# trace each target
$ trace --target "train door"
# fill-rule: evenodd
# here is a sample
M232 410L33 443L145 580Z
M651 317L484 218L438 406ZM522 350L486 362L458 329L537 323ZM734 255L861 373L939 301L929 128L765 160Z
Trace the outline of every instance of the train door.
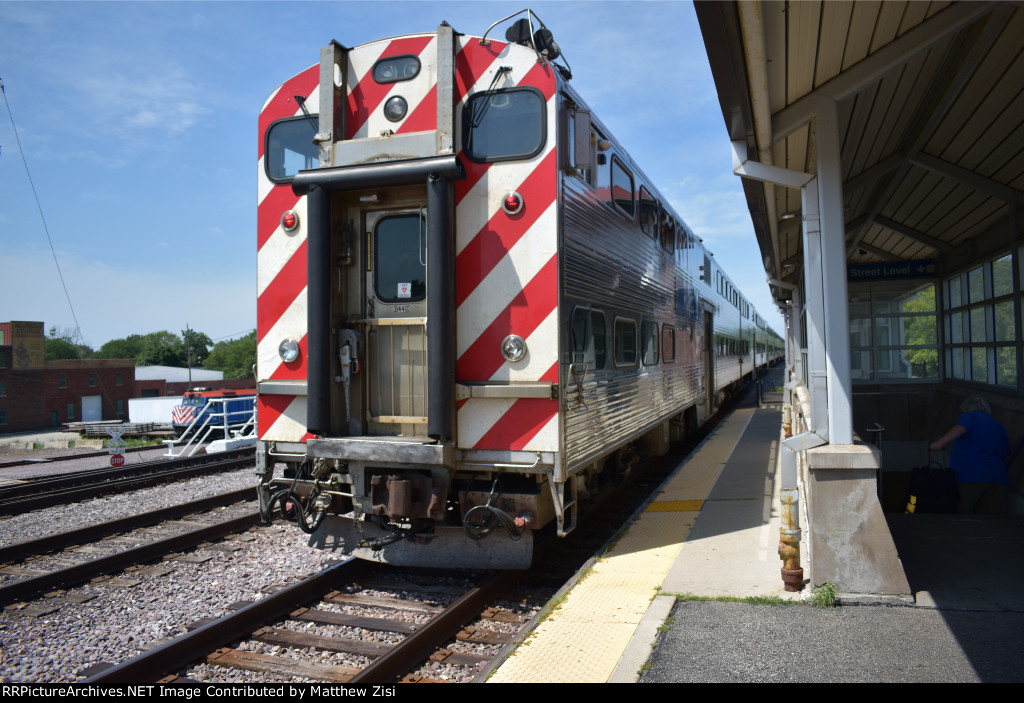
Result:
M709 311L704 311L704 360L705 390L708 416L713 415L717 407L717 400L715 374L715 358L716 354L713 317L713 313Z
M367 304L366 326L367 340L367 421L370 435L426 434L427 412L427 358L426 335L427 297L426 207L368 212L364 213L364 230L368 245L365 299Z

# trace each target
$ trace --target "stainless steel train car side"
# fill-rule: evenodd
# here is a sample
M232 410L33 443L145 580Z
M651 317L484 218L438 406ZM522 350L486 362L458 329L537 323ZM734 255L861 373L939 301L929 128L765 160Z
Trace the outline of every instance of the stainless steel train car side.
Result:
M318 547L395 563L526 568L531 560L533 531L571 532L591 491L628 468L637 442L648 452L664 452L669 438L703 422L726 391L780 354L780 342L716 267L714 259L575 92L533 13L511 27L506 43L458 34L444 24L436 32L377 41L348 49L334 43L321 50L321 63L291 78L269 98L261 113L260 159L258 353L260 505L297 521Z

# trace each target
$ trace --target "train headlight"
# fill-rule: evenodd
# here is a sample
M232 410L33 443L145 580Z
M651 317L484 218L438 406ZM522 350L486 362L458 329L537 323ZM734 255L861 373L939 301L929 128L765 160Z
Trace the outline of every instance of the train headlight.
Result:
M407 100L400 96L394 96L385 102L384 111L385 117L389 120L395 122L402 120L406 116L408 108Z
M501 344L501 351L504 358L510 362L516 362L520 361L526 356L527 350L527 346L524 340L520 336L512 334L506 337Z
M299 352L299 346L297 341L291 338L285 338L279 345L278 352L280 357L284 362L289 363L294 361L298 358Z

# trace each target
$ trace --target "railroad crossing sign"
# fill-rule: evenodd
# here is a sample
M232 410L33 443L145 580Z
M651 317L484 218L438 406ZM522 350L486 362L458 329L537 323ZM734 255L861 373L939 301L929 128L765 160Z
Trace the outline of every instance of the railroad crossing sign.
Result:
M112 438L108 443L108 453L111 454L110 461L111 466L117 468L123 466L125 462L124 449L127 445L121 438L126 428L123 426L112 426L105 429Z

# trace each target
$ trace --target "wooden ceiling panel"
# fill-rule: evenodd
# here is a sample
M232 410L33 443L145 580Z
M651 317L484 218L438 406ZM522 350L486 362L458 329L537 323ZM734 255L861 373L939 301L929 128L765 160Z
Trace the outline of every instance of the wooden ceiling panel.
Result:
M1020 37L1024 36L1024 26L1016 26L1019 32L1013 47L1005 39L1006 31L979 67L975 78L957 103L952 115L959 127L948 141L948 145L941 153L941 158L967 168L974 167L963 160L978 142L982 142L973 159L967 158L975 164L984 159L1005 135L994 131L989 128L999 116L1006 112L1007 104L1024 90L1024 70L1012 70L1021 59L1022 45ZM1022 114L1018 112L1015 117L1019 121Z
M970 169L987 178L1003 185L1008 185L1005 175L1001 178L999 174L1003 172L1003 165L1012 160L1022 153L1022 144L1024 144L1024 90L1009 101L1002 112L985 131L972 148L959 163L962 167Z
M897 35L901 24L906 3L890 0L881 6L870 46L870 53L873 53L891 42Z
M814 84L816 88L841 73L853 6L853 2L825 2L822 7L821 18L822 35L830 40L820 42Z
M855 2L851 17L845 54L843 58L843 69L846 70L860 61L868 55L876 21L882 3L875 0L868 0L860 2Z
M929 51L916 56L906 64L901 77L899 93L905 97L902 107L892 118L889 136L885 143L885 156L908 148L913 145L916 134L920 128L920 120L925 119L919 112L923 101L927 98L932 76L941 64L943 52Z
M769 103L772 114L786 107L786 69L787 65L785 53L786 41L786 13L784 3L775 2L761 4L764 33L764 43L766 54L766 65L767 81L769 88Z
M811 92L814 87L814 75L817 58L818 32L820 17L820 2L798 2L788 4L787 15L787 23L789 39L787 47L787 76L786 95L788 105Z
M904 8L903 18L897 36L901 35L920 24L928 15L930 7L935 3L919 2L907 2Z

